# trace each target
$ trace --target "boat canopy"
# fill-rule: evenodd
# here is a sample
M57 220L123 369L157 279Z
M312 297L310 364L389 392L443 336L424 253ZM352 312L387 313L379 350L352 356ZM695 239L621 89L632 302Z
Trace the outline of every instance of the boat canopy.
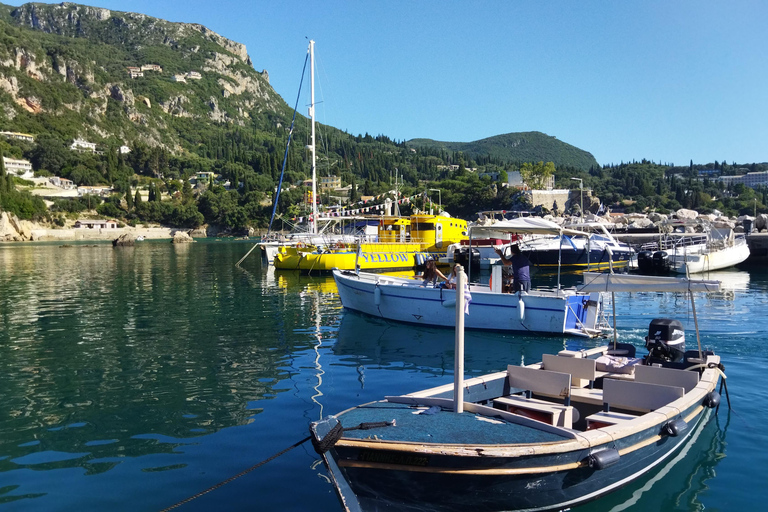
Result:
M583 276L584 284L577 287L578 291L587 293L592 292L639 292L643 291L652 292L716 292L721 290L721 282L716 280L699 280L684 278L623 274L613 274L607 273L585 272Z
M501 221L487 225L478 225L470 227L470 236L477 232L483 233L492 232L502 232L522 234L561 235L561 234L572 235L585 235L585 232L565 228L551 221L537 217L523 217Z

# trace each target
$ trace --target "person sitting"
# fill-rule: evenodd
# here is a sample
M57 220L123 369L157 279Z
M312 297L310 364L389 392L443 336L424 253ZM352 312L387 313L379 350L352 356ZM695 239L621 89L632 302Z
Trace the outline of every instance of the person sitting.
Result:
M522 254L518 245L515 244L510 246L511 258L507 259L504 254L500 246L493 249L499 255L504 266L504 285L502 291L507 292L530 291L530 261ZM511 275L507 269L511 267Z
M457 268L456 263L453 263L451 272L446 280L442 284L443 288L448 289L456 289L457 273Z
M434 287L436 283L438 278L445 280L447 279L445 275L437 268L435 260L431 257L428 257L426 261L425 268L423 275L423 286L430 286Z

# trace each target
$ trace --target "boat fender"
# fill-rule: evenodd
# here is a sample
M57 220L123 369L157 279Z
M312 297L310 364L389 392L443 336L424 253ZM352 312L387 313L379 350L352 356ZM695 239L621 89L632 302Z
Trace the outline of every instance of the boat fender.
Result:
M688 428L688 424L682 419L677 419L667 422L662 428L662 434L665 434L671 437L676 437L684 433Z
M587 462L590 468L600 470L605 469L613 465L619 461L620 457L618 450L614 449L605 449L591 453L587 458Z
M381 303L381 290L378 285L377 285L374 290L374 304L378 307Z
M719 406L721 400L721 396L718 392L714 390L707 394L704 400L704 405L709 408L715 408Z
M525 304L522 297L522 293L518 295L519 299L518 306L520 319L521 323L525 318Z
M454 299L449 299L444 301L443 300L442 305L443 307L450 308L455 307L456 303L456 300Z

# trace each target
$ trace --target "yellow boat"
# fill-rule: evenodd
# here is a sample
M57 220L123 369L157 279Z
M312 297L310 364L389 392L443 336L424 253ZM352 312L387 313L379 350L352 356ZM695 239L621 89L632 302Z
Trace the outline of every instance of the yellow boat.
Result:
M374 242L352 243L340 243L328 247L310 246L281 247L274 259L275 269L325 272L337 268L343 270L354 270L357 266L362 270L384 270L411 269L422 264L429 255L437 260L444 256L449 245L467 239L467 224L464 220L442 215L417 214L410 217L381 216L378 234L378 240Z

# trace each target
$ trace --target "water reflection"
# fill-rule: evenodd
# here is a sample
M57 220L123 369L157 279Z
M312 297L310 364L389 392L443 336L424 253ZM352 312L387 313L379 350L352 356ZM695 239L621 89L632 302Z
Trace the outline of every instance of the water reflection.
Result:
M381 367L393 366L399 370L402 366L419 368L423 372L439 375L454 374L454 330L415 326L373 318L346 310L341 320L333 352L343 360L360 366L373 365ZM566 347L566 341L561 337L513 336L508 334L479 332L466 332L465 343L465 367L467 374L482 374L506 369L506 365L539 361L543 353L561 350Z
M227 427L248 424L261 412L263 401L273 399L281 390L277 385L290 374L293 354L309 348L317 349L324 327L335 323L336 298L323 292L327 283L286 282L280 299L236 270L233 263L240 255L228 244L172 244L156 242L117 250L110 245L32 246L2 246L0 254L0 355L4 364L0 384L0 473L22 469L48 470L79 466L89 473L105 472L129 457L175 452L179 447Z
M715 467L726 457L726 437L731 411L724 410L725 423L721 424L721 417L713 414L706 421L693 435L692 439L666 464L632 484L592 503L575 509L580 512L601 511L621 512L628 510L702 510L706 508L702 497L709 489L709 483L716 475Z

